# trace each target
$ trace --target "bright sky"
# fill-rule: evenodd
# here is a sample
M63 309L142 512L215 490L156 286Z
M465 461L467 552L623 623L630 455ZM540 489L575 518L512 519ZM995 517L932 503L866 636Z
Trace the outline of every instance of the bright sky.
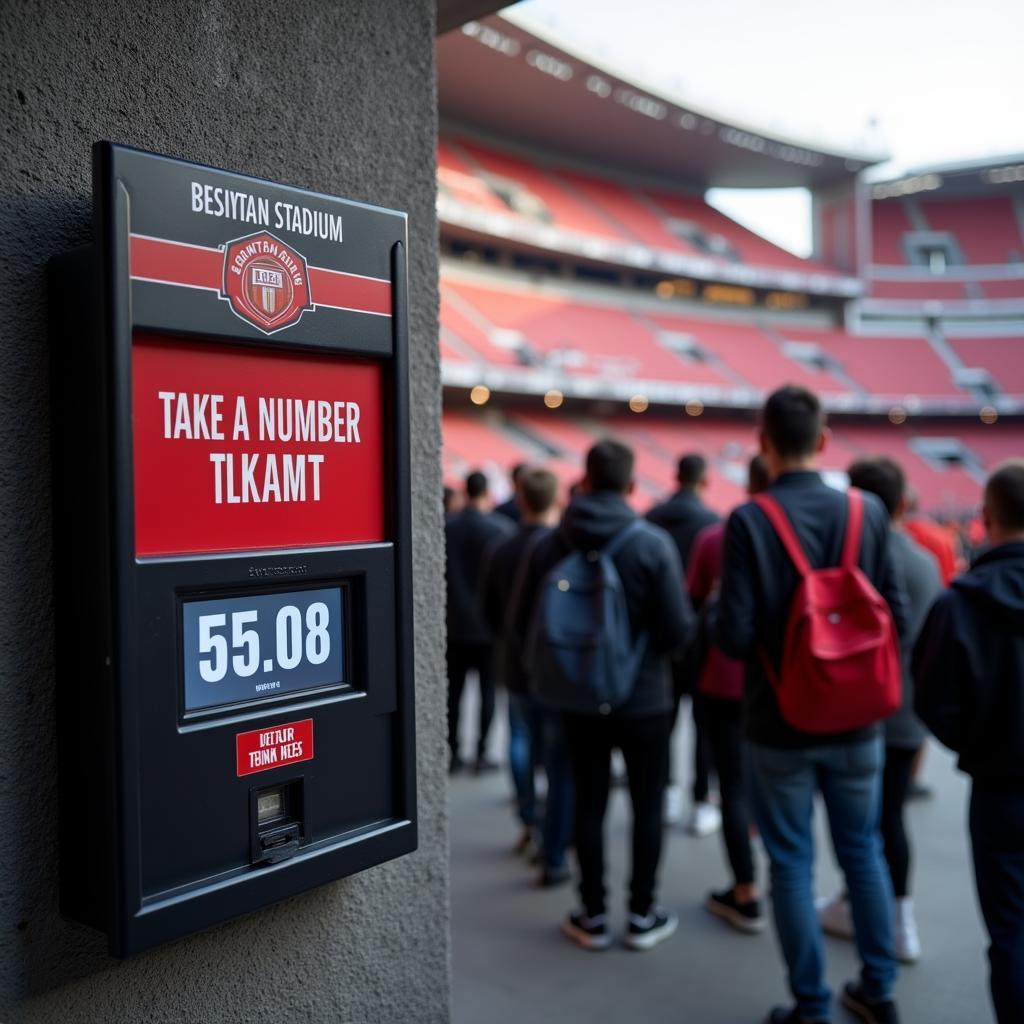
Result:
M631 79L685 99L711 112L814 144L858 149L866 141L893 154L889 172L927 163L1024 152L1024 0L789 0L773 4L758 0L730 0L717 4L699 4L691 0L526 0L509 10L515 19L534 19L550 26ZM809 203L803 190L739 194L714 189L709 198L731 215L802 255L809 251Z

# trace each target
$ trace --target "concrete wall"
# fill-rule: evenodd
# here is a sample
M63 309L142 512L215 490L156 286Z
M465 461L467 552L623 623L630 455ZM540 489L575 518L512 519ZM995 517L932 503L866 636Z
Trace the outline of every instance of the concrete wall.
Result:
M436 600L442 574L439 449L440 398L436 336L434 0L291 0L287 3L159 0L81 3L8 0L0 25L0 461L0 1022L235 1022L433 1022L448 1018L448 970L442 610ZM99 137L409 211L412 349L420 835L418 853L198 936L117 964L105 957L102 938L57 916L56 803L49 462L47 258L90 239L90 145Z

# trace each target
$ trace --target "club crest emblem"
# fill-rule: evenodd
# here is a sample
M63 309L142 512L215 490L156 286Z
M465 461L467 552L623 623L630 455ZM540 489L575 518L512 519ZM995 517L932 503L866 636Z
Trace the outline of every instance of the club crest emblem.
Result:
M229 302L234 313L267 335L297 323L305 311L312 308L307 266L304 258L294 249L267 232L261 232L226 243L221 297Z

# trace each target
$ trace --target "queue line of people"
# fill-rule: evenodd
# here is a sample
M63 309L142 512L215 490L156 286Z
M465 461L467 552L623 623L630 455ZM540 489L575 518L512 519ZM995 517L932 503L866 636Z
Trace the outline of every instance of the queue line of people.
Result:
M1018 767L1024 721L1024 461L1009 462L993 473L985 489L983 517L991 548L944 592L936 561L903 528L910 498L901 468L890 459L861 460L850 467L850 493L826 486L815 466L829 435L820 401L806 389L787 386L769 396L761 417L760 454L750 465L749 501L722 523L700 501L708 466L698 454L680 460L678 494L641 519L628 503L634 484L632 451L614 440L598 441L587 454L583 481L559 520L555 477L542 467L517 466L513 516L489 513L483 474L467 478L467 509L447 518L449 630L472 594L474 629L456 624L448 661L452 771L461 769L457 708L468 664L478 667L483 699L474 770L484 771L495 674L509 692L510 761L522 831L518 848L536 855L542 885L561 885L571 877L566 850L574 846L580 905L562 921L563 934L586 949L603 950L613 943L606 906L603 829L614 749L622 753L633 811L632 866L624 944L647 950L673 935L678 918L656 900L666 795L670 788L670 739L683 694L692 696L698 736L693 808L709 805L706 777L715 766L730 887L708 894L706 908L740 931L756 933L767 927L750 842L755 826L769 859L771 910L795 1005L772 1009L769 1024L821 1024L831 1020L832 994L825 983L822 929L855 940L863 969L840 993L841 1003L864 1022L897 1022L896 963L921 956L909 884L911 856L903 810L928 729L960 755L960 767L972 776L971 833L979 898L989 935L993 1001L1000 1023L1024 1020L1024 768ZM834 897L814 901L812 819L815 794L821 794L846 887ZM538 820L533 768L543 766L548 785L543 821ZM487 671L479 671L486 643L496 641Z

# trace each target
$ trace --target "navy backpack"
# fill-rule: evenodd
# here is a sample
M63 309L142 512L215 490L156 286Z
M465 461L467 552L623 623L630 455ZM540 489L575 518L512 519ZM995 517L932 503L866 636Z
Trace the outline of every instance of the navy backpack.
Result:
M541 584L527 646L527 654L531 693L538 702L557 710L585 714L608 714L629 699L646 647L646 634L633 639L623 585L612 558L629 537L643 530L643 521L636 518L598 550L572 551L552 568Z

